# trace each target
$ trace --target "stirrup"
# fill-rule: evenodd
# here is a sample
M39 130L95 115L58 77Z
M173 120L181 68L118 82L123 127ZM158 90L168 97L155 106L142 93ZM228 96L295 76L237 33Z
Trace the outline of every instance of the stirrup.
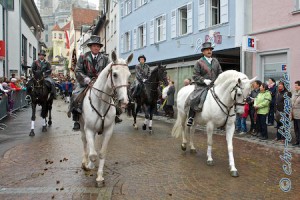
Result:
M187 122L187 126L192 126L193 124L193 122L194 118L190 117L189 118Z

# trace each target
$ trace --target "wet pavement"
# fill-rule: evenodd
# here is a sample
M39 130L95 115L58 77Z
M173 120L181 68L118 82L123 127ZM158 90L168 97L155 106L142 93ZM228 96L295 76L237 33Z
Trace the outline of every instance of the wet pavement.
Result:
M67 104L60 100L54 102L53 119L53 126L49 128L47 133L41 133L41 118L37 117L35 137L29 137L30 125L30 109L17 113L18 117L14 119L9 119L5 121L8 126L4 131L0 131L0 199L111 199L115 200L154 199L253 199L298 199L300 190L300 147L290 147L289 150L292 154L292 172L290 176L284 174L279 156L283 154L283 144L269 140L265 142L245 136L238 136L234 138L234 153L236 166L239 171L240 177L232 178L229 173L228 164L228 158L226 140L223 132L219 132L213 136L214 144L212 154L215 162L214 166L206 166L206 136L202 129L196 131L195 140L196 154L192 154L188 151L184 153L180 148L181 140L172 138L170 134L174 120L163 117L156 117L153 123L154 133L150 135L141 129L143 118L138 119L140 130L134 130L132 126L132 119L122 115L124 121L116 126L109 147L104 170L105 186L100 188L96 187L96 171L84 172L81 168L82 146L79 132L71 132L72 120L66 117ZM292 191L285 193L278 187L280 179L285 177L290 178L292 185Z

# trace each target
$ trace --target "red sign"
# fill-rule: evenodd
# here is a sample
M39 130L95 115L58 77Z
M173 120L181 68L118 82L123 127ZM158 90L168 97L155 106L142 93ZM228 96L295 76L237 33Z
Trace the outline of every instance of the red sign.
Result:
M1 40L0 41L0 60L4 60L5 58L5 41Z

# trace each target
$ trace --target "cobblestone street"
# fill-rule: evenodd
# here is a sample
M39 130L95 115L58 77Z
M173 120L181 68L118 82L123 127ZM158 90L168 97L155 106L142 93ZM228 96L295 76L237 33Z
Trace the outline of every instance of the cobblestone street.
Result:
M140 129L135 131L132 126L132 119L122 115L123 122L115 127L114 134L110 142L107 159L105 165L105 186L101 188L96 187L96 171L84 172L81 168L82 146L79 132L71 132L72 122L66 115L67 104L60 100L55 100L53 108L53 126L45 133L41 133L41 118L37 118L35 137L29 138L31 108L23 112L19 112L16 120L9 119L5 122L8 126L6 130L0 132L0 138L8 138L14 135L18 135L18 143L10 146L4 153L0 160L0 199L111 199L115 200L154 199L183 199L187 200L202 199L298 199L300 188L300 158L299 149L291 147L293 174L287 177L284 173L279 155L283 155L283 146L277 143L256 141L246 137L233 139L235 161L240 177L232 178L229 173L227 148L225 136L221 133L214 135L213 155L215 166L206 166L206 136L202 130L196 131L195 142L197 153L184 152L180 149L181 139L175 139L171 137L172 122L162 118L153 122L154 132L151 136ZM290 178L292 182L292 190L286 194L279 189L279 180L284 177ZM139 125L142 126L142 118L139 118ZM4 140L0 145L6 145Z

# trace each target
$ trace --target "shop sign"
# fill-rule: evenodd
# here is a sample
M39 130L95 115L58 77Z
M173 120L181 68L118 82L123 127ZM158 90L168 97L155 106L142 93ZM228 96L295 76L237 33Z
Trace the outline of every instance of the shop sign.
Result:
M5 41L1 40L0 41L0 60L4 60L5 58Z
M255 37L251 36L243 36L242 47L243 51L252 52L256 52L257 50L257 39Z

